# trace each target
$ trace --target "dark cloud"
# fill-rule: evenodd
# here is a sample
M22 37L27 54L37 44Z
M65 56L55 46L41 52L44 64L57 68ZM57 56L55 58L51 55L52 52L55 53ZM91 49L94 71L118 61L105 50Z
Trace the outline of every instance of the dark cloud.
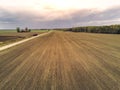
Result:
M43 16L39 16L39 17L36 16L32 13L26 12L12 13L6 10L0 8L0 28L16 28L17 26L24 27L29 26L27 27L34 28L50 28L67 27L80 26L85 25L83 26L88 25L95 25L112 24L119 24L120 22L120 21L116 20L120 18L120 7L113 7L115 8L111 8L103 11L95 10L96 9L85 10L77 10L73 13L68 15L69 16L63 16L63 19L62 17L54 19L48 20L44 20Z
M17 17L13 15L9 12L3 9L0 9L0 22L3 23L10 23L8 22L12 23L10 22L16 22L17 18Z
M87 23L91 22L93 24L91 25L96 25L96 22L99 21L102 25L102 21L104 24L109 24L109 22L113 21L114 20L116 20L120 18L120 7L115 7L117 8L113 8L102 11L92 9L88 10L81 10L76 12L71 15L71 19L67 20L69 19L63 20L64 24L66 21L66 23L70 23L74 26L78 23L82 23L80 24L85 23L86 23L87 26ZM117 23L119 22L117 22L115 23L114 21L115 25ZM106 23L104 22L106 21L108 23ZM108 22L107 21L110 21Z

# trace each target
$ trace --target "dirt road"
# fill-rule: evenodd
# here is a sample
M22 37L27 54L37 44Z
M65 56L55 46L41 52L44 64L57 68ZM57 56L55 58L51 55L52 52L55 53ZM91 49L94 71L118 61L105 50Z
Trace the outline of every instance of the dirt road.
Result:
M0 52L0 90L120 90L120 39L120 35L116 35L96 34L82 33L62 32L53 32L49 34L21 44L17 46L11 48Z

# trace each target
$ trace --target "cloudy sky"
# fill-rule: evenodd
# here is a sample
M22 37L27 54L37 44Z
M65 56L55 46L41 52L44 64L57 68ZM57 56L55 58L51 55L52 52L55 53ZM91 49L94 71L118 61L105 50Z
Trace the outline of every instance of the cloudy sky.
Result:
M15 28L19 26L20 27L27 27L25 26L32 28L52 28L69 27L80 26L99 25L105 25L116 24L120 24L120 0L0 0L0 28Z

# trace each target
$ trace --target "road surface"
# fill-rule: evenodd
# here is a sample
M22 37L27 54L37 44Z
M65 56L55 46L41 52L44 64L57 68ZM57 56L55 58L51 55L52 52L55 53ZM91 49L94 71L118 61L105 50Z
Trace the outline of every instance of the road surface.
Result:
M6 50L0 52L0 90L120 90L120 39L120 35L113 35L99 34L81 33L63 32L59 32L55 31L47 35L40 37L34 39L21 44Z

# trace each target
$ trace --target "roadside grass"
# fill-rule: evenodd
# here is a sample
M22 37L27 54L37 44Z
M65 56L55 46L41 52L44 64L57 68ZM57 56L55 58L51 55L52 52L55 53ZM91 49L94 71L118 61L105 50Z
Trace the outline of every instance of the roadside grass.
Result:
M41 34L49 31L47 30L33 30L30 32L25 32L19 33L15 30L0 30L0 47L3 46L16 42L24 39L32 37L34 34ZM16 37L12 39L11 38L11 37ZM3 38L3 36L4 36L4 37ZM9 39L9 37L10 37L10 38ZM2 39L2 40L1 41L1 39ZM7 41L7 39L8 39L8 40Z
M0 30L0 35L5 34L17 33L17 31L15 30Z
M0 42L0 47L3 46L13 43L24 39L22 38L18 38L14 39L8 40L4 42Z
M48 32L50 30L33 30L30 32Z

